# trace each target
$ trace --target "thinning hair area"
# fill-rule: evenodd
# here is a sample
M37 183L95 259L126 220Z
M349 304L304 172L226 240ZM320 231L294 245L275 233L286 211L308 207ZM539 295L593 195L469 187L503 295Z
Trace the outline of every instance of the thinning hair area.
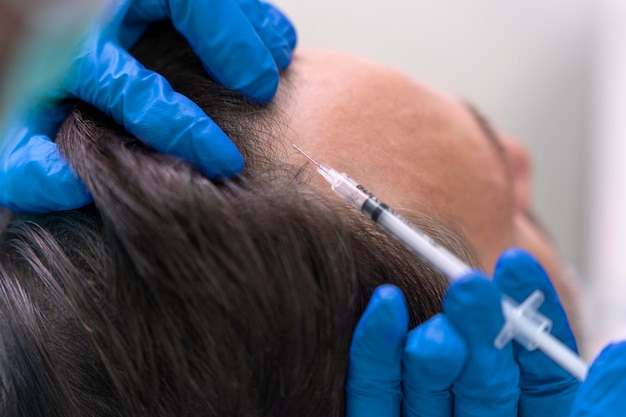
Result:
M73 108L55 140L94 198L92 206L46 215L4 213L0 243L0 414L6 416L345 416L345 384L351 335L375 287L386 282L402 288L409 307L412 327L437 314L447 281L338 198L314 191L308 171L286 162L286 151L275 143L288 124L277 105L259 106L213 83L180 35L167 22L153 26L132 52L148 67L166 76L175 89L195 101L232 138L247 160L243 174L233 181L211 182L185 161L154 152L97 111L82 103L67 103ZM477 264L465 241L426 215L416 218L421 228L469 263ZM284 82L298 83L286 72Z

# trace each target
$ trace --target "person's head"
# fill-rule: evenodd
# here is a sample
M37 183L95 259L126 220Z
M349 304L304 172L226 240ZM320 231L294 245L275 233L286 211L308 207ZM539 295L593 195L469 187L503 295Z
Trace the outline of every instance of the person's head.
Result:
M576 311L576 285L560 257L548 232L533 214L530 185L530 160L526 149L512 137L497 132L474 106L457 98L432 89L392 69L347 54L323 50L305 50L296 52L287 82L280 86L277 105L288 121L288 128L281 140L282 145L297 144L314 158L350 175L410 220L414 213L431 215L459 235L473 248L482 269L492 272L499 254L509 247L520 247L534 254L548 271L570 314ZM297 152L291 152L290 159L294 164L303 159ZM317 184L321 192L329 193L327 184L320 180Z
M94 196L95 207L45 216L11 216L0 237L0 341L0 409L4 415L153 415L343 415L343 385L351 333L375 286L388 282L398 285L406 295L413 326L437 313L446 281L345 204L320 183L289 145L296 142L313 156L353 175L467 262L490 270L496 252L515 242L512 229L517 211L507 184L510 172L467 109L392 72L354 58L321 51L301 51L284 77L276 101L262 109L212 84L190 51L170 27L156 26L134 52L147 65L166 75L176 89L200 104L240 147L248 165L240 179L220 184L210 183L185 162L153 153L93 110L80 106L60 130L57 141Z

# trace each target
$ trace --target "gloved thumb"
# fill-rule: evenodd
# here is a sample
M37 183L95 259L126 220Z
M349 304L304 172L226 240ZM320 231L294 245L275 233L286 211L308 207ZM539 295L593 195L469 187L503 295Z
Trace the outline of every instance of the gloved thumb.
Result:
M569 417L614 417L626 415L626 342L608 345L593 362L586 380L580 385Z

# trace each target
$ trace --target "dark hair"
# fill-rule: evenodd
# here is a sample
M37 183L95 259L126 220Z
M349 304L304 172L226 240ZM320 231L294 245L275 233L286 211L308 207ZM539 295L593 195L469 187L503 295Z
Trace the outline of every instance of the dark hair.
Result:
M399 286L407 296L413 326L438 312L446 281L380 230L335 198L320 197L311 187L304 171L283 161L272 140L287 126L276 107L260 107L212 83L179 35L166 23L153 27L133 52L148 66L165 75L176 89L197 102L232 138L245 155L247 166L240 179L218 183L211 182L184 161L154 153L93 109L78 103L58 134L57 142L92 194L94 205L77 210L39 216L11 214L0 237L0 414L6 416L344 416L344 386L351 334L375 286L388 282ZM437 240L472 263L473 257L462 240L433 220L421 215L418 222Z

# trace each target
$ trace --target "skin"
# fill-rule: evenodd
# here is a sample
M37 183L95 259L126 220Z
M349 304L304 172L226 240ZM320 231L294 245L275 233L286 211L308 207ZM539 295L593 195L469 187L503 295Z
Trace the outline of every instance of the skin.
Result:
M324 50L301 49L295 55L288 80L280 88L276 104L288 121L284 144L287 149L294 142L317 160L324 162L341 172L346 172L405 217L421 212L432 216L466 239L476 252L482 269L491 273L500 253L509 247L521 247L535 255L549 274L570 317L575 319L577 308L577 286L565 269L559 254L545 230L529 216L531 205L530 173L531 169L529 155L522 145L507 135L492 133L468 106L456 98L430 88L392 69L346 54ZM322 193L334 195L326 182L316 176L313 180ZM294 151L289 153L292 163L303 165L303 156Z

